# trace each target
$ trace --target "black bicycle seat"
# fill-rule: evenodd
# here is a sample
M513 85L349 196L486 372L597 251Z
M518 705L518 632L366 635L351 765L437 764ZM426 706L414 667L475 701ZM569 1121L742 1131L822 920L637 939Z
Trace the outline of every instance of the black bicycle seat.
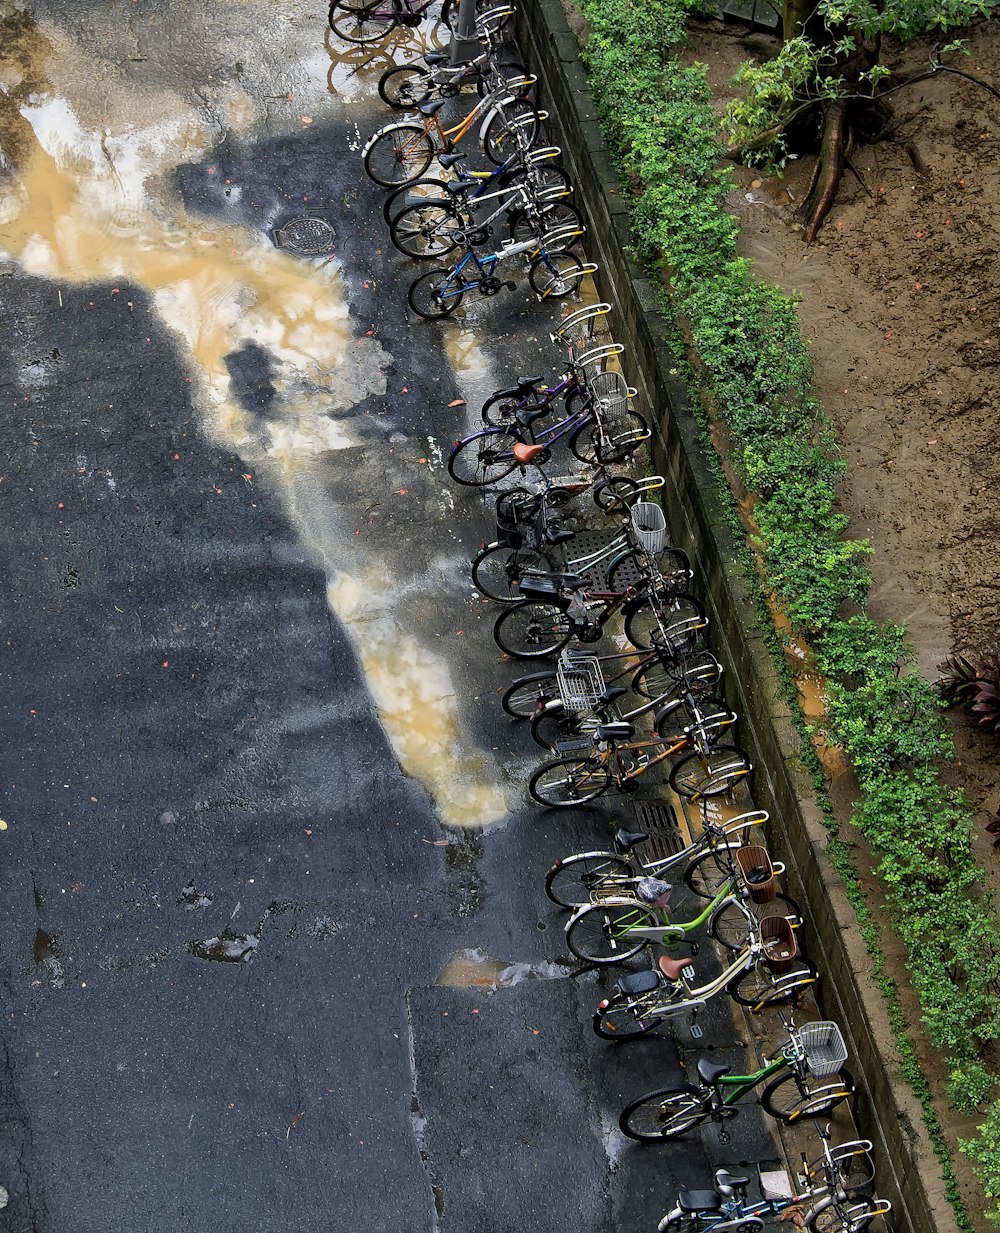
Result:
M449 152L438 155L438 162L440 166L448 169L467 158L467 154L459 152Z
M692 1213L703 1211L710 1212L718 1211L721 1207L722 1197L715 1190L707 1190L703 1191L687 1191L678 1193L678 1205L683 1212Z
M422 56L427 65L432 66L447 63L449 59L449 55L448 51L429 50Z
M435 115L445 104L447 100L443 99L439 99L428 102L422 103L417 107L421 114L429 117Z
M658 975L653 970L647 970L629 974L620 978L617 982L617 988L623 995L633 996L652 991L658 987L660 983Z
M635 731L635 725L626 721L619 721L610 723L598 725L596 732L597 736L600 740L618 740L631 738Z
M601 696L604 703L611 703L629 692L628 688L623 686L613 686L606 688Z
M446 192L453 196L462 195L468 192L468 185L466 181L460 180L454 180L446 183L445 188Z
M555 545L569 540L575 538L576 532L566 528L552 528L545 531L545 539L547 543Z
M616 849L623 853L629 851L634 847L648 840L649 836L645 833L637 832L631 832L623 828L619 828L614 835L614 841Z
M525 390L533 388L537 384L542 381L542 377L517 376L516 381L517 390Z
M521 408L516 414L516 420L522 425L526 427L538 420L550 414L550 410L548 406L540 408Z
M733 1066L729 1065L722 1065L713 1063L703 1058L698 1060L697 1067L697 1071L700 1079L707 1084L714 1084L721 1077L731 1072Z

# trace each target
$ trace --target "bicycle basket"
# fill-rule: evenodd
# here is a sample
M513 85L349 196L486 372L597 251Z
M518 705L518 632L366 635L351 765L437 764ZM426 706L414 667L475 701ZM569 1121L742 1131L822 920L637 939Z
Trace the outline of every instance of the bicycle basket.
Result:
M804 1051L808 1068L815 1077L828 1077L837 1073L849 1056L847 1048L838 1025L831 1021L815 1021L797 1030L798 1040Z
M596 656L564 651L557 668L557 683L562 703L567 710L580 712L594 710L606 690L600 662Z
M782 975L792 970L798 951L798 946L791 923L786 917L777 915L762 916L759 922L763 961L769 970L776 975Z
M622 374L613 370L608 370L597 373L588 379L587 384L595 399L597 416L600 421L607 423L623 419L628 411L629 388Z
M660 553L664 548L666 532L666 522L664 513L661 507L655 503L639 501L632 505L631 518L633 532L637 541L647 553Z
M742 846L736 853L736 859L740 869L744 883L752 901L758 904L770 902L775 898L777 891L775 874L771 860L765 847L756 844Z

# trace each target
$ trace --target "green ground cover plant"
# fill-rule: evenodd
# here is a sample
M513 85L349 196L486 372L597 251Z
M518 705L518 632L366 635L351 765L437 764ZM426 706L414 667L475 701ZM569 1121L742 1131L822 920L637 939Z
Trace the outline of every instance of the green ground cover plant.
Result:
M756 278L751 264L737 254L737 225L722 209L729 180L718 164L724 147L703 68L679 64L673 52L684 36L684 0L578 0L590 33L583 51L602 122L629 196L640 259L668 276L671 311L682 325L700 393L728 429L730 465L754 498L751 545L760 564L764 586L812 649L815 666L826 679L825 740L846 750L862 790L853 818L875 852L890 922L906 945L908 975L919 998L927 1038L947 1061L947 1097L964 1112L987 1109L979 1135L962 1145L994 1205L987 1215L1000 1224L1000 1107L985 1048L1000 1030L1000 925L972 850L970 810L961 793L943 783L937 767L953 753L939 697L915 667L901 627L875 621L867 612L869 543L844 537L847 519L836 507L836 484L845 467L829 423L813 395L812 364L791 297ZM959 1222L968 1228L930 1093L917 1061L891 980L881 973L907 1076L921 1101ZM878 953L877 928L862 894L854 894L867 942ZM849 889L858 882L841 843L833 848Z

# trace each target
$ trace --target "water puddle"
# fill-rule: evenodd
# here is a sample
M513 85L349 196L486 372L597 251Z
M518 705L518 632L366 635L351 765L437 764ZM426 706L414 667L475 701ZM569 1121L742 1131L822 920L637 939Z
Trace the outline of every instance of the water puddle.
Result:
M219 936L203 940L192 941L189 945L190 952L196 957L210 961L230 963L245 963L251 960L260 943L260 934L239 934L227 928Z
M204 892L198 891L193 883L189 883L182 890L178 899L177 903L189 911L199 910L210 906L213 901L213 895Z
M548 962L533 964L519 962L509 963L500 960L475 947L458 951L446 963L435 982L438 986L457 987L484 987L491 988L512 987L526 980L541 980L562 979L573 974L570 968Z

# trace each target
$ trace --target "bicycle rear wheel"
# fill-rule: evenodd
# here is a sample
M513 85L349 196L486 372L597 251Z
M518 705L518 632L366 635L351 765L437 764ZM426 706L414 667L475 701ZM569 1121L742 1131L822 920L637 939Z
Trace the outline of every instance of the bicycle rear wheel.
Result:
M447 202L429 200L405 208L395 215L390 225L390 239L394 246L406 255L418 260L441 258L459 246L452 233L462 228L462 218Z
M625 961L647 948L649 944L648 939L629 937L629 930L636 928L655 928L658 923L657 915L649 908L638 904L618 905L591 904L576 914L567 926L566 939L570 951L578 958L591 964L608 965Z
M519 581L525 571L550 571L553 567L548 558L541 552L529 549L513 549L501 544L495 544L483 549L474 560L472 566L472 580L478 590L488 598L501 603L513 603L522 599L518 587Z
M713 899L725 882L736 876L735 854L742 844L735 842L728 845L711 848L695 858L685 868L683 878L686 886L695 894L702 898Z
M520 677L510 686L501 698L501 706L506 713L517 719L530 719L539 707L558 695L557 676L555 670L547 670Z
M417 179L426 171L433 157L434 144L422 125L399 123L384 128L369 144L364 155L364 170L374 182L384 187L396 187Z
M689 1086L654 1091L646 1094L630 1104L623 1110L619 1122L620 1129L628 1137L641 1142L661 1142L681 1136L703 1122L708 1115L709 1108L699 1089Z
M545 891L550 900L562 907L576 908L591 902L592 894L610 884L623 881L631 875L631 866L625 858L615 853L605 852L592 852L575 854L555 862L548 871L545 878Z
M346 41L358 44L366 44L381 41L393 31L398 23L387 9L383 0L377 0L371 3L352 3L348 0L339 0L329 7L328 20L331 30Z
M406 109L413 108L429 99L433 91L430 72L425 68L412 64L400 64L387 69L380 78L377 87L379 95L388 106L395 109Z
M708 926L709 934L729 950L740 951L747 945L751 934L752 927L745 914L733 903L727 903L711 917ZM781 915L801 921L801 910L796 901L779 892L768 904L768 915Z
M582 228L582 219L576 208L566 202L556 202L531 214L526 210L519 210L509 221L509 236L515 243L526 242L533 239L540 240L546 233L565 227ZM554 254L561 251L558 241L546 250ZM568 238L565 242L567 247L574 243L575 239Z
M513 423L518 412L523 411L533 412L542 409L547 403L538 399L530 390L522 396L496 393L485 402L481 409L481 417L485 424L496 427L506 427Z
M579 434L574 446L574 453L584 461L605 466L621 463L649 438L649 427L644 418L636 413L628 412L615 418L614 422L591 428L586 436Z
M714 655L707 651L693 653L676 662L657 660L641 665L632 678L631 689L642 697L661 700L664 705L678 693L681 684L686 684L696 698L713 697L723 677L723 669Z
M500 480L515 470L518 464L512 453L512 447L518 443L518 438L498 428L484 430L455 443L448 464L449 473L457 483L467 486L487 486Z
M500 614L494 625L494 639L502 651L515 658L526 659L549 657L556 654L570 639L572 626L570 618L561 607L541 601L531 600L518 602Z
M605 720L601 715L588 712L567 711L560 706L538 710L532 718L530 733L533 741L543 749L554 752L561 742L591 736L596 732L597 725Z
M460 0L444 0L441 10L441 21L451 31L458 17ZM501 7L496 0L476 0L476 17L477 21L481 19L487 14ZM513 9L502 17L490 20L492 28L498 31L506 28L512 19Z
M806 1226L811 1233L863 1233L878 1217L887 1215L892 1209L886 1200L863 1198L855 1198L848 1201L833 1199L830 1203L820 1206L809 1220Z
M405 182L397 186L386 196L382 209L383 217L386 225L391 226L393 218L410 205L424 199L441 201L447 199L447 182L433 177L422 177L416 180Z
M540 804L555 808L572 808L596 799L611 785L611 772L605 760L594 758L563 758L546 763L538 769L530 779L528 789L529 795Z
M576 290L579 283L579 274L584 268L584 263L573 253L563 253L550 256L544 255L530 265L528 277L530 285L540 299L557 299L566 297Z
M618 1042L635 1039L658 1027L665 1020L654 1012L658 1008L657 997L655 993L636 996L617 995L601 1003L593 1018L592 1024L594 1032L603 1039Z
M440 319L450 315L460 304L464 295L464 288L459 279L450 268L440 267L419 276L411 285L408 291L407 300L412 310L420 317L430 320Z
M693 752L680 760L672 769L668 781L669 785L678 795L691 800L697 800L726 794L752 773L753 765L748 755L737 747L718 745L703 756L700 752Z

